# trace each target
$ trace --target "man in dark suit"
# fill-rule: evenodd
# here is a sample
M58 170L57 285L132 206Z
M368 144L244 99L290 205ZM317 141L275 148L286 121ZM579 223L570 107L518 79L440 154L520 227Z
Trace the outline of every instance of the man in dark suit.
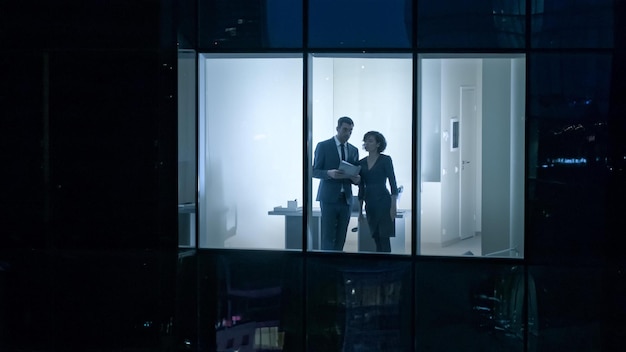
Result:
M321 214L321 250L327 250L342 251L345 241L352 208L352 184L360 183L360 175L350 176L338 169L342 159L354 165L358 165L359 153L357 148L347 142L351 135L354 124L351 118L345 116L338 119L338 123L336 128L337 134L329 139L318 143L314 152L313 177L320 179L320 182L316 199L320 202Z

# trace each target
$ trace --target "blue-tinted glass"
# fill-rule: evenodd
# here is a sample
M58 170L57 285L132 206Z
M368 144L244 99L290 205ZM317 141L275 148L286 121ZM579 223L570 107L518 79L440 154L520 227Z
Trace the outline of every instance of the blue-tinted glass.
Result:
M302 249L302 210L295 204L290 207L289 201L302 202L302 98L302 57L295 54L202 54L200 59L198 140L199 148L198 155L199 185L198 190L199 206L205 211L199 211L198 246L202 248L249 248ZM278 172L285 169L286 160L291 168L287 172ZM254 182L250 182L250 172L254 173ZM255 172L263 168L270 172ZM275 129L280 125L280 133Z
M523 48L525 43L525 0L480 0L476 1L456 0L442 0L438 1L418 1L418 20L417 24L418 46L422 48Z
M232 252L227 254L199 253L199 286L198 295L199 317L199 350L234 351L238 349L249 351L293 351L300 350L302 345L302 279L303 275L301 258L282 254L278 252Z
M411 31L412 23L411 19L412 7L410 0L310 0L309 5L309 31L308 46L316 48L324 47L335 48L407 48L411 46Z
M311 351L380 352L378 351L394 352L409 351L411 346L410 313L411 292L410 267L408 263L395 261L359 260L352 257L340 260L322 259L309 260L307 266L307 350Z
M589 54L538 54L530 56L529 72L530 98L529 105L527 154L528 170L528 201L530 233L534 236L528 236L528 253L532 253L534 261L560 262L602 261L603 257L606 225L606 178L612 169L610 126L608 122L610 89L614 78L611 55Z
M416 321L415 332L417 351L523 351L526 327L525 312L526 306L533 307L533 294L529 292L529 305L524 302L525 286L524 269L515 265L480 262L460 261L455 263L433 262L416 264ZM537 315L529 308L528 315L530 322ZM534 333L533 329L529 326L529 332Z
M410 54L364 54L358 55L315 55L311 57L311 83L312 87L311 106L312 115L311 136L314 148L312 190L313 197L311 226L312 244L311 249L338 249L347 252L371 252L384 249L382 243L389 240L390 254L410 254L411 191L411 148L407 148L412 142L410 128L398 128L398 126L411 126L412 86L412 60ZM347 144L354 147L347 160L356 164L368 154L363 148L364 135L369 131L377 131L384 136L386 143L384 154L392 158L394 176L400 196L395 201L397 208L395 224L391 233L379 228L370 227L360 211L384 205L384 198L371 197L369 206L365 200L362 209L358 199L359 188L355 185L343 189L353 196L352 211L346 229L339 229L340 233L347 233L345 239L322 226L331 215L320 210L324 207L334 207L338 194L330 197L333 187L324 178L326 174L323 170L336 168L339 156L335 159L323 152L325 143L337 133L338 118L342 115L349 116L353 121L353 130ZM377 246L373 237L379 230L383 239ZM385 178L382 183L391 192L390 181ZM326 244L322 239L329 234ZM368 218L372 221L372 210ZM341 115L333 116L339 110ZM322 241L322 247L315 245ZM361 185L367 183L362 178Z
M614 296L607 294L616 286L620 286L620 282L604 282L606 270L601 267L595 268L549 266L551 267L529 267L529 277L533 280L537 297L537 325L538 337L536 343L536 351L614 351L617 346L606 346L603 342L610 332L615 333L618 324L623 327L623 323L613 322L606 317L624 315L623 296L616 301ZM604 314L609 311L609 315Z
M532 46L540 48L603 48L612 47L614 34L613 6L614 0L571 0L567 1L557 0L534 0L532 4Z
M255 1L251 0L199 0L198 12L199 48L212 49L242 48L247 49L270 48L297 48L302 46L302 1L280 0Z
M179 49L191 49L195 48L197 44L198 24L196 12L196 1L192 0L182 0L176 2L177 43Z

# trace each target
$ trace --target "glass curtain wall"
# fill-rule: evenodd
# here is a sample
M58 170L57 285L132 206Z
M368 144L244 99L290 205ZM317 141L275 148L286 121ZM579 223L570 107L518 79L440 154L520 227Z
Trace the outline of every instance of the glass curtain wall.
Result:
M199 303L204 309L199 327L208 341L220 339L224 349L251 345L287 350L440 350L468 348L526 351L560 348L565 340L575 348L597 349L602 334L600 278L596 268L573 269L561 263L583 264L601 257L600 240L586 234L602 230L602 180L593 188L588 185L609 166L606 123L610 110L614 16L612 0L540 1L453 0L429 1L285 1L268 1L265 8L239 1L201 1L198 58L198 242L186 241L191 248L272 249L253 260L229 257L248 256L252 251L218 251L224 260L216 264L215 251L199 251L201 285ZM350 140L363 159L362 138L366 131L375 130L386 136L401 193L398 203L405 228L392 241L392 255L372 256L372 238L362 237L357 217L351 217L343 250L348 254L323 257L317 253L299 254L319 250L319 180L311 178L314 146L336 134L337 118L349 115L355 122ZM234 339L230 325L252 318L273 323ZM246 288L216 292L214 281L233 286L234 281ZM582 196L591 215L571 220L579 210ZM285 259L266 264L269 252ZM254 310L268 298L267 310ZM293 298L302 296L301 287L307 295L304 303ZM432 256L457 257L431 261ZM572 296L571 287L585 288ZM373 338L365 345L362 332ZM204 11L212 16L203 22Z

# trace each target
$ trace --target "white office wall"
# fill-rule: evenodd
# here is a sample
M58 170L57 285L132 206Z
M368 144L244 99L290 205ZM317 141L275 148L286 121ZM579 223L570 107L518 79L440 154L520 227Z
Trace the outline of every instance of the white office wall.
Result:
M199 125L200 131L200 181L198 214L200 218L199 239L201 247L279 249L284 248L284 216L269 216L267 212L280 205L287 206L287 200L302 199L302 148L303 144L302 131L302 56L269 56L203 55L199 63L201 80Z

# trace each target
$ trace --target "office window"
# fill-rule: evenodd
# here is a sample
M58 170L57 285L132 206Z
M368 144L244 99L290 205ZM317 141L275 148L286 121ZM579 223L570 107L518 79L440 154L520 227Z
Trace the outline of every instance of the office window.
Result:
M538 293L531 275L526 276L525 268L521 266L490 262L437 262L416 262L415 295L416 310L415 335L416 351L522 351L545 350L536 348L538 340ZM524 350L526 338L528 343L528 349Z
M178 55L178 215L179 235L178 239L179 247L195 248L196 244L196 230L197 216L196 212L197 206L196 202L197 192L197 170L196 166L197 150L196 136L197 104L196 90L197 74L197 54L191 50L181 50Z
M367 259L361 260L354 257L338 258L312 258L307 261L306 303L307 351L387 351L398 352L411 350L412 340L410 303L412 299L411 276L411 266L407 262Z
M525 55L421 55L419 59L418 116L419 125L417 131L421 141L419 152L420 174L420 202L418 255L472 256L522 258L524 254L525 104Z
M607 210L606 185L612 172L620 162L611 151L613 141L610 120L611 87L615 84L612 80L620 80L619 75L615 75L613 57L607 54L572 53L568 54L554 53L550 54L534 54L529 57L530 65L531 94L529 98L528 179L530 183L528 198L530 232L536 235L529 237L535 261L553 261L562 262L568 258L576 262L602 262L607 238L599 235L607 225L605 214ZM568 248L564 252L553 248Z
M624 316L625 308L623 304L624 285L623 274L618 270L611 270L603 266L556 265L553 263L547 266L529 266L529 289L534 284L539 309L537 317L529 316L528 327L538 333L537 344L531 346L537 351L555 350L586 351L611 350L622 344L621 332L623 324L613 324L614 320Z
M309 5L309 31L308 46L313 48L411 48L412 14L412 0L310 0Z
M199 306L199 342L198 350L219 351L247 350L252 351L291 351L300 350L303 343L302 323L303 309L303 268L302 259L289 253L281 252L228 251L222 254L200 252L198 256L199 284L198 288Z
M303 187L302 90L303 85L302 72L302 55L281 55L245 54L238 55L202 54L199 59L199 186L198 190L199 248L230 248L285 249L285 216L272 216L269 212L285 208L296 213L298 206L294 203L301 202ZM301 214L296 221L302 223Z
M614 32L614 8L616 2L612 0L573 0L569 1L547 0L531 0L532 40L532 46L536 48L613 48Z
M207 50L222 50L232 48L256 49L267 48L297 48L302 47L302 1L282 0L251 1L246 0L199 0L198 5L198 39L200 47Z
M418 1L418 18L417 23L418 47L423 48L523 48L525 44L525 0L482 0L476 1L454 0L442 0L438 1Z
M338 119L343 116L349 116L354 122L352 134L348 142L357 148L359 160L365 158L368 154L363 147L363 138L367 131L378 131L386 138L387 146L383 153L391 157L394 169L397 186L401 192L397 201L398 212L395 222L395 236L390 238L391 254L411 254L412 152L412 56L408 54L328 54L312 54L310 58L311 76L311 142L311 153L313 157L318 143L329 139L336 135ZM350 252L376 252L376 246L366 223L358 220L359 202L354 198L353 210L343 251ZM320 178L312 178L312 210L310 224L311 236L309 249L316 250L323 249L321 233L320 203L317 199L320 185ZM352 185L352 193L355 198L358 193L358 186ZM391 186L387 180L386 189L391 192Z

